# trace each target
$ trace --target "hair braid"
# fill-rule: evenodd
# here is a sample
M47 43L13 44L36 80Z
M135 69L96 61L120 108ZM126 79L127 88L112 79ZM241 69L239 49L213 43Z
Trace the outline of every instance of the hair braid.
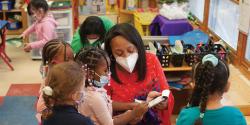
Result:
M197 72L195 74L196 91L196 95L198 92L197 90L199 90L200 93L201 91L199 98L200 96L200 98L196 100L196 106L200 106L200 117L196 120L194 125L202 125L202 119L204 116L205 111L207 106L208 97L210 93L211 87L213 85L214 79L214 71L215 71L212 63L208 61L203 64L200 64L197 68Z
M66 46L70 46L69 44L61 40L57 39L54 39L50 41L44 45L42 52L42 57L43 65L46 65L52 61L52 60L56 55L59 51L65 51L64 54L65 52L65 56L66 54ZM63 49L64 47L64 50Z
M94 74L95 69L100 59L103 57L107 63L108 65L108 59L107 59L108 57L105 51L97 48L98 47L89 47L82 49L76 54L75 59L76 62L81 65L86 65L88 66L84 68L87 68L87 78L86 80L92 77ZM87 81L86 84L86 86L89 86L90 85L89 81Z

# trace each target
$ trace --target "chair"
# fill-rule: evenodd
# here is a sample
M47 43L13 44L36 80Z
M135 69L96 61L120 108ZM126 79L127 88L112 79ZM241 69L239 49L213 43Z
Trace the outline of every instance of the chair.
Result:
M10 64L11 60L7 55L5 51L6 43L6 27L8 23L7 21L1 20L0 21L0 31L1 29L0 33L1 37L0 48L0 58L2 58L2 59L9 67L12 71L14 70L13 66Z

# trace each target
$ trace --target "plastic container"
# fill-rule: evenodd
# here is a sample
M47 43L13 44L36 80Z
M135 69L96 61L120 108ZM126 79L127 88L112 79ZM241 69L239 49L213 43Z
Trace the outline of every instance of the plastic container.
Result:
M55 19L58 23L58 26L70 26L70 13L64 12L66 13L63 13L53 12L53 15Z
M70 40L71 36L70 38L71 30L69 29L58 29L56 30L58 38L58 39L62 39L62 40L67 42L70 43L71 41Z
M195 50L194 46L190 44L185 44L187 45L184 45L185 61L188 66L192 66L195 62L196 64L195 56L196 58Z
M183 65L183 61L185 56L185 54L179 54L173 53L171 57L171 62L174 67L181 67Z
M9 1L1 1L0 4L0 10L10 10L14 8L13 2Z
M214 44L209 47L202 47L198 45L197 44L196 50L196 54L195 58L197 62L202 60L203 57L208 54L212 54L216 56L218 58L222 60L226 61L228 60L227 55L228 54L226 49L220 44ZM204 43L202 46L206 46Z
M162 67L164 68L169 67L171 59L171 53L172 53L169 47L165 46L162 46L163 51L161 52L157 51L157 53L156 54L160 62Z
M22 28L22 23L20 22L9 22L8 26L7 24L7 29L10 30L17 30L21 28Z

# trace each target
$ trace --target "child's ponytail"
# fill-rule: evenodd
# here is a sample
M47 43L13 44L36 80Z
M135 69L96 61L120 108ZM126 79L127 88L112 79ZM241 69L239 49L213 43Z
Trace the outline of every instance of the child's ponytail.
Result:
M43 97L45 104L46 108L47 107L44 111L43 109L42 115L42 119L46 119L50 117L53 113L53 110L52 109L55 103L55 101L53 97L53 91L51 87L49 86L45 86L43 89Z
M229 69L227 65L216 57L213 55L209 54L205 56L204 56L202 60L202 62L197 63L194 68L193 73L194 77L195 87L193 92L189 103L191 107L195 107L196 106L200 107L200 113L199 117L195 121L194 125L203 125L202 120L204 117L207 105L208 97L216 92L220 93L221 95L224 91L227 84L227 82L229 75Z
M199 87L201 91L200 96L199 104L200 108L200 115L198 119L196 120L194 125L202 125L202 120L204 116L205 111L207 106L207 102L209 94L210 94L209 91L212 85L214 78L213 80L214 76L214 69L213 64L209 61L206 62L199 67L199 71L200 71L204 72L202 73L197 72L197 76L195 82L196 83L202 83L198 85L200 86Z

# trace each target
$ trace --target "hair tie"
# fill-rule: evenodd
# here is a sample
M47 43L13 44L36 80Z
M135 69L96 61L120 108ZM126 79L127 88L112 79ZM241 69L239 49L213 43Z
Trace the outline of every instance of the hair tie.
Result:
M42 90L44 94L48 96L52 96L53 92L52 88L49 86L45 86Z
M210 61L213 65L215 68L217 66L219 61L218 58L211 54L209 54L205 55L202 59L202 64L203 64L208 61Z
M200 116L199 116L202 120L204 117L204 113L200 113Z

